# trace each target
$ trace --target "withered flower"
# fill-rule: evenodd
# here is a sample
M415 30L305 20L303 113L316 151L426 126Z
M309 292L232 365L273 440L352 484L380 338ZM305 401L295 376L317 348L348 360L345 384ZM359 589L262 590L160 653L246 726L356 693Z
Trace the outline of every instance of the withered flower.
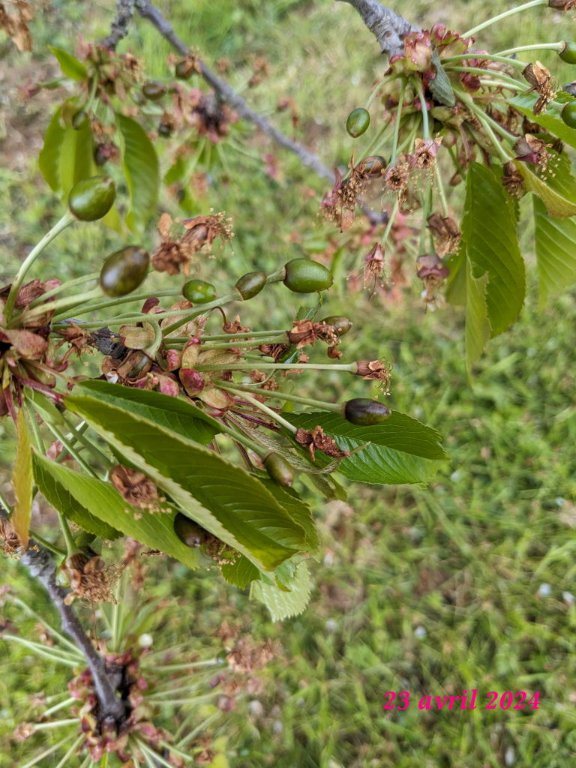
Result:
M159 494L157 486L142 472L138 470L118 464L113 467L110 471L109 478L112 484L128 504L150 512L162 511L162 507L163 497Z
M382 282L382 276L384 269L384 249L380 243L376 243L371 249L364 259L363 279L364 287L366 288L368 281L372 279L372 289L375 290L376 286Z
M549 0L548 5L552 8L556 10L564 11L568 11L576 9L576 0Z
M538 166L541 171L545 172L548 170L551 158L550 150L552 145L546 143L532 134L527 133L524 137L519 139L514 145L517 160Z
M22 543L9 518L0 517L0 548L4 554L11 558L15 558L22 554Z
M180 238L174 239L171 235L173 220L169 214L163 213L158 224L158 230L162 238L162 242L153 255L152 260L153 267L158 271L174 275L182 271L185 275L189 275L191 259L194 255L205 248L210 248L217 237L227 241L233 236L230 221L226 219L224 213L213 214L206 216L199 216L184 220L182 223L186 231Z
M5 4L0 2L0 29L3 29L14 42L20 52L32 50L32 39L29 27L29 23L33 17L32 5L26 0L15 0L15 2L7 4L10 9L10 14L6 9Z
M525 194L525 190L524 181L522 176L515 166L513 162L509 162L504 165L502 181L503 185L507 191L512 197L519 198Z
M449 271L438 254L434 253L429 253L419 257L417 261L417 276L424 282L424 289L422 296L428 308L433 309L438 305L440 298L438 294L440 288L444 281L449 276Z
M379 360L375 360L371 361L358 361L356 365L357 367L355 375L358 375L367 380L372 380L381 381L385 391L388 393L390 383L392 374L389 366L385 363Z
M71 591L65 598L66 604L71 604L77 597L92 603L109 602L115 602L113 587L120 574L120 569L116 566L107 566L102 558L91 550L87 549L69 556L62 568L68 577Z
M400 155L394 164L388 167L384 175L385 186L389 190L401 194L407 190L410 178L410 163L405 155Z
M348 451L342 451L332 437L326 435L322 427L318 425L311 430L298 429L295 435L296 442L301 445L308 448L312 461L315 461L315 451L318 450L329 456L337 458L345 457L350 455Z
M522 72L523 76L532 87L532 89L538 93L539 97L533 108L534 114L541 114L549 103L555 98L556 89L551 74L547 68L543 66L539 61L527 65Z
M461 239L461 232L455 220L450 217L444 217L437 213L433 213L428 218L428 226L434 236L437 253L441 256L451 253L457 250Z
M295 345L297 349L313 344L318 340L325 342L331 347L339 343L339 338L331 325L323 322L316 323L309 320L303 320L301 321L294 321L292 330L287 333L288 338L291 344Z

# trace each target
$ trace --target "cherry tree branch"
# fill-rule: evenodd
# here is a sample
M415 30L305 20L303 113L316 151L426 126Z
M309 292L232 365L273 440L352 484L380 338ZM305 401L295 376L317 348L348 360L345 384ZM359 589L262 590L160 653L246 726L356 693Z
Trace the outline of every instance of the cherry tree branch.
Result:
M110 718L119 723L126 717L125 704L116 696L114 687L105 668L104 660L94 647L71 606L66 603L67 591L56 582L56 565L52 556L45 548L31 540L27 549L19 560L25 566L31 576L41 583L59 614L63 630L69 635L85 658L92 677L95 691L100 705L101 719ZM9 513L0 500L0 517L8 519Z
M403 39L410 32L419 31L419 27L412 24L403 17L392 10L384 6L377 0L339 0L343 2L347 2L355 8L361 16L366 26L375 36L380 46L382 52L390 56L403 52Z
M135 0L117 0L116 7L116 15L112 23L110 33L101 43L103 47L114 50L120 41L128 34L129 26L135 11Z
M230 85L204 64L200 61L200 73L203 78L226 103L235 110L240 117L251 122L265 134L281 146L297 155L303 165L314 171L318 176L331 182L335 181L335 175L333 171L323 164L317 155L298 142L292 140L260 114L251 108L246 102ZM189 47L179 38L171 24L155 6L148 0L135 0L135 6L142 17L148 20L179 54L186 56L191 54Z

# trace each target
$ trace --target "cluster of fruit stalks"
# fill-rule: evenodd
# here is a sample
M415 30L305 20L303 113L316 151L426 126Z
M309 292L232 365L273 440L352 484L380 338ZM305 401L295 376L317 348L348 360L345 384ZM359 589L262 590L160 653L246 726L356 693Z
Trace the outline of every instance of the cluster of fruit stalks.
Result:
M380 361L309 363L304 347L325 343L329 358L340 358L339 343L352 325L346 317L295 321L291 330L253 331L241 325L239 318L228 320L222 308L231 303L250 300L271 284L281 281L288 290L300 294L318 293L331 287L332 275L320 262L296 258L271 275L253 271L240 278L229 295L218 297L212 283L188 278L181 287L156 293L137 293L151 267L170 273L188 273L194 256L217 238L231 237L230 224L219 214L185 220L181 236L171 234L176 225L165 214L159 223L161 241L152 257L140 246L129 245L107 257L99 272L61 285L58 280L23 282L28 270L47 244L74 221L94 221L106 215L115 200L115 186L109 178L94 177L78 183L69 194L67 213L28 255L11 285L0 291L0 414L14 418L25 402L33 409L35 401L25 398L27 389L39 391L61 407L66 394L82 376L73 374L72 357L94 349L104 354L101 377L115 384L158 391L168 396L187 396L221 422L221 431L231 436L249 467L265 468L274 481L289 487L294 476L290 464L261 437L263 430L288 432L298 452L306 448L312 463L318 450L336 460L348 455L318 426L312 430L298 429L279 413L284 402L311 406L318 410L339 412L353 424L378 424L389 416L390 410L377 400L353 399L342 406L278 390L278 380L309 370L344 372L380 382L388 392L389 368ZM127 501L150 511L158 497L139 474L126 469L109 475L111 480ZM205 328L210 313L225 318L220 333L207 333ZM85 322L81 317L103 310L120 312L109 319ZM69 441L50 425L60 443L49 455L57 456L58 448L69 450ZM121 314L121 304L143 300L142 309ZM61 295L97 279L98 286L72 295ZM162 308L160 299L171 299L171 306ZM90 449L89 439L82 444Z
M516 54L534 51L554 51L567 63L576 64L576 42L565 42L525 45L493 53L475 48L475 35L491 24L538 5L548 5L557 10L572 10L576 4L559 0L534 0L505 12L459 35L442 25L405 35L403 52L392 56L385 77L377 82L365 106L351 111L346 128L353 139L363 136L376 119L378 132L359 161L351 160L347 175L338 174L333 188L325 196L322 205L324 216L344 231L354 223L359 203L367 204L379 197L388 216L383 235L364 258L363 272L364 284L384 284L386 251L410 251L417 256L417 276L424 281L423 300L432 309L441 298L438 291L449 274L445 259L458 250L461 234L458 223L450 214L444 181L451 187L461 184L472 161L503 166L502 183L511 195L518 198L525 193L521 164L526 164L543 177L554 174L554 165L563 146L515 109L509 101L514 96L534 94L533 115L543 114L556 99L559 91L550 72L538 61L527 64L517 59ZM560 115L566 125L576 128L576 82L565 85L559 102L563 105ZM419 225L406 227L406 216L417 211L421 217Z

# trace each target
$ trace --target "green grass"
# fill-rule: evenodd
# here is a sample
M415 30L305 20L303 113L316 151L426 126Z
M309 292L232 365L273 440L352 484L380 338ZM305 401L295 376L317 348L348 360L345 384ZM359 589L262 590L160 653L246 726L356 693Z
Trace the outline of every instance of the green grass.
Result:
M574 384L576 302L572 293L537 313L534 298L513 330L492 341L472 383L466 378L460 312L450 309L425 316L414 288L399 306L358 296L354 328L342 345L351 359L380 355L393 362L392 406L437 427L445 436L451 462L429 488L349 488L349 503L315 504L325 540L324 560L314 565L317 588L307 613L282 625L271 625L264 612L210 574L192 578L177 568L161 569L153 579L168 580L175 602L167 632L198 649L225 615L257 636L281 640L285 655L268 668L260 718L241 707L229 717L233 768L393 768L458 768L462 766L572 768L576 753L574 704L576 607L573 603L576 544L576 414ZM348 110L363 103L383 64L351 7L333 2L201 1L192 10L182 2L162 2L181 34L212 61L225 56L240 64L230 77L247 99L290 133L290 116L274 113L279 98L293 97L300 111L299 137L315 148L328 166L346 162L355 146L343 129ZM234 217L235 245L201 268L225 285L250 268L270 268L307 251L312 238L324 243L334 233L316 217L318 198L325 188L291 157L249 134L237 136L256 160L228 147L212 169L213 182L206 198L194 201L198 210L224 209ZM0 175L0 204L8 214L0 260L1 277L6 277L42 231L59 215L58 203L32 173L15 172L7 165ZM15 724L26 718L30 693L61 691L66 675L11 646L2 645L0 766L8 768L30 754L8 741ZM419 712L415 703L423 695L440 696L477 688L482 704L488 691L541 691L539 711ZM61 277L73 276L94 268L113 241L95 225L73 228L64 246L51 246ZM550 24L550 12L540 9L487 30L478 44L516 45L521 17L522 43L538 39L546 19L549 41L568 35L569 25ZM410 5L410 16L465 27L484 17L486 5L475 0L438 8L422 1ZM143 49L155 76L164 76L167 50L150 27L141 23L123 47ZM5 566L17 592L44 611L41 593L14 563ZM255 90L246 89L252 54L267 54L271 76ZM58 29L58 45L73 39L74 4L53 3L52 12L66 19ZM410 691L413 705L405 712L382 712L385 691ZM276 183L262 173L259 159L266 150L276 152L284 177ZM7 462L12 450L11 426L0 423L1 461ZM309 384L335 397L341 393L341 380L330 377ZM92 25L103 35L112 1L101 4ZM259 311L287 319L274 294ZM40 18L35 28L39 49L52 37ZM335 295L326 312L348 310L349 298ZM365 383L354 380L346 395L365 393ZM491 13L511 6L509 2L492 2ZM573 79L572 69L563 67L559 80ZM317 197L302 195L302 185L311 186ZM49 274L49 262L38 273Z

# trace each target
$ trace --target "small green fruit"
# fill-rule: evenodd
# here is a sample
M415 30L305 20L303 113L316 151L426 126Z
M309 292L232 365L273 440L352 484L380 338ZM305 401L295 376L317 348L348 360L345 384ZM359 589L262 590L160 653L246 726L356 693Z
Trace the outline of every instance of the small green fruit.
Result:
M208 532L182 513L177 513L174 519L174 531L182 543L191 548L197 548L206 542L209 536Z
M150 259L148 252L137 246L128 246L107 257L100 272L100 285L103 292L110 297L120 297L129 294L141 285L147 275Z
M572 128L576 128L576 101L573 101L566 104L563 108L561 114L561 118L564 123L568 126Z
M142 85L142 93L147 100L152 101L157 101L161 99L165 94L166 90L165 86L161 83L157 81L148 81Z
M291 291L298 293L311 293L321 291L330 288L333 282L332 276L328 269L323 265L315 261L304 258L298 258L290 261L285 265L285 274L283 282Z
M352 322L347 318L343 316L330 316L325 318L320 322L330 325L334 328L335 333L339 336L344 336L352 327Z
M158 134L164 138L168 138L172 135L174 130L173 126L163 121L161 121L158 127Z
M85 110L81 109L74 114L72 118L72 127L76 130L81 130L85 126L88 121L88 116Z
M198 66L194 58L186 58L178 61L175 67L175 74L178 79L187 80L195 73L198 71Z
M370 124L370 114L365 108L357 108L352 111L347 118L346 127L347 133L355 139L365 133Z
M356 166L356 170L363 176L368 177L377 177L382 175L387 166L387 163L384 157L375 155L377 156L369 156L365 158Z
M344 418L351 423L358 426L370 426L380 424L387 420L391 414L390 410L380 402L362 398L358 398L347 401L344 407Z
M292 469L288 463L280 454L271 451L265 458L263 462L266 470L271 479L278 485L286 487L290 487L293 483L294 477Z
M217 296L215 286L208 282L197 279L193 279L186 282L182 289L182 294L186 299L194 304L204 304L213 301Z
M253 271L244 275L236 282L235 287L243 300L248 300L254 297L262 291L267 281L267 277L265 273L257 271Z
M115 185L111 178L96 176L78 182L69 193L68 206L72 214L81 221L95 221L104 217L112 207L116 196Z
M560 58L564 61L570 64L576 64L576 42L565 42L563 49L559 53Z

